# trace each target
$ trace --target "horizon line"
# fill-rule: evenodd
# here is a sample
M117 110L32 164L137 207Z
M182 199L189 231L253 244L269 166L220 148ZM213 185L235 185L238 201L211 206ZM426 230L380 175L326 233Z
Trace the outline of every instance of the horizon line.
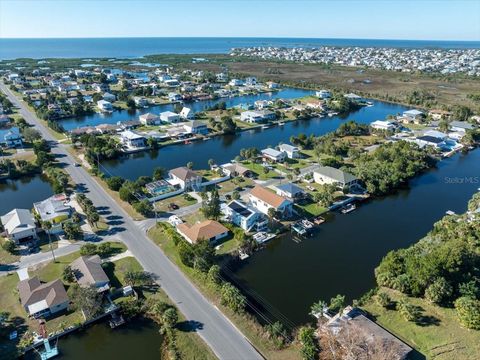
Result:
M458 42L480 42L480 39L474 40L448 39L416 39L394 38L373 38L327 37L314 37L300 36L296 37L280 36L103 36L105 37L97 36L92 37L90 36L85 37L81 36L74 36L72 37L0 37L0 40L52 40L75 39L187 39L191 38L208 39L302 39L331 40L371 40L380 41L384 40L391 41L408 41L443 42L447 41Z

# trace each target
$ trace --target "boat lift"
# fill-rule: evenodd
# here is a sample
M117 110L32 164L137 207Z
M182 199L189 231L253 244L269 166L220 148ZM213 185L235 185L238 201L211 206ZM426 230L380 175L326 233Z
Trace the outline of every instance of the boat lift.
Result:
M47 332L46 328L46 324L45 320L41 319L40 321L39 319L39 330L40 334L43 339L44 350L39 350L41 351L36 350L40 356L41 360L47 360L59 355L59 353L57 345L58 341L58 337L57 337L55 345L51 346L51 345L49 341Z

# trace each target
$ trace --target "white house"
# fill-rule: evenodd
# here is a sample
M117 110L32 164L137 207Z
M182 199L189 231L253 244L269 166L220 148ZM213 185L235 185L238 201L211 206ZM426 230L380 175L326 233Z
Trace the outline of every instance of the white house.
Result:
M288 217L292 214L293 208L293 202L283 197L276 194L261 186L257 185L250 192L249 196L250 204L256 209L260 212L266 215L270 215L268 214L269 209L273 208L279 216L283 218Z
M282 152L286 153L286 154L288 158L293 159L300 158L301 156L299 148L295 146L288 144L282 144L280 145L279 146L279 150Z
M328 166L320 166L313 173L314 177L314 181L319 184L336 184L337 186L342 188L346 186L351 186L357 183L358 179L353 175L347 172Z
M173 185L179 185L181 189L188 190L196 190L200 189L202 182L202 176L197 174L196 172L186 167L179 167L169 171L170 179L168 179L168 182Z
M195 115L191 109L187 107L183 107L180 113L180 117L183 119L187 120L191 120L195 118Z
M396 128L397 127L396 123L390 121L384 120L379 120L372 122L370 125L373 129L389 131L394 131Z
M238 79L232 79L231 81L230 79L229 85L232 86L243 86L244 84L242 80Z
M108 101L104 100L100 100L98 101L97 102L97 106L101 111L106 112L111 112L113 111L113 107L111 103Z
M410 121L417 122L421 120L424 116L424 112L421 111L416 109L413 109L405 111L402 114L404 118L408 119Z
M292 183L289 182L287 183L282 184L275 186L277 195L284 197L292 201L294 201L303 198L306 194L306 192L300 187Z
M358 103L362 103L365 102L365 99L358 95L353 93L348 93L350 94L345 94L344 97L351 101Z
M157 115L151 113L147 113L139 116L139 120L141 124L146 125L158 125L162 122L160 122L160 117Z
M243 121L251 123L257 123L272 120L274 120L276 117L275 113L271 111L265 110L259 110L255 111L246 111L242 112L240 116L240 120Z
M457 132L465 133L468 130L473 130L474 128L475 127L471 124L467 122L463 121L453 121L449 124L452 131Z
M182 100L182 96L181 95L177 93L172 92L168 94L168 97L169 101L174 102Z
M255 86L257 84L257 80L256 77L247 77L245 81L245 84L249 86Z
M146 145L146 139L145 137L130 130L125 130L119 134L121 143L127 147L129 149L135 149L144 148Z
M193 134L199 134L204 135L208 133L208 127L206 123L202 121L197 120L193 120L183 125L183 126L186 131Z
M322 90L324 89L317 91L316 91L315 95L321 99L326 99L331 98L331 92L327 90Z
M241 228L246 231L259 231L263 230L266 226L268 222L265 218L263 214L256 210L237 200L232 200L229 204L222 207L222 211L230 222Z
M285 152L276 150L276 149L271 148L267 148L260 151L263 157L264 158L274 162L284 162L287 156Z
M1 222L4 228L8 239L18 244L29 242L37 239L37 235L35 222L33 214L29 210L25 209L14 209L6 214L0 217Z
M108 92L105 92L102 97L102 99L108 102L114 102L116 100L116 96L115 95Z
M138 96L135 96L133 99L135 103L136 106L141 107L146 107L148 104L148 102L146 98Z
M178 122L180 120L180 116L177 114L173 112L169 111L165 111L165 112L160 113L160 120L165 122L174 123Z

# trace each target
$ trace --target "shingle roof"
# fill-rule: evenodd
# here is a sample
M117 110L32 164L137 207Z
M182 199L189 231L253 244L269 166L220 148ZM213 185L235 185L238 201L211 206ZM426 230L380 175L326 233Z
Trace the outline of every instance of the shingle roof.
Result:
M250 191L250 195L251 195L263 201L269 205L275 208L277 208L283 204L283 202L287 200L287 199L272 192L261 186L257 185Z
M208 220L196 224L191 227L184 223L178 225L177 229L190 239L192 243L197 242L202 239L210 239L216 236L224 233L229 231L227 228L218 222L213 220Z
M178 178L183 181L185 181L199 176L196 172L186 167L179 167L169 171L170 174Z
M101 265L101 258L97 255L92 256L83 256L78 258L74 261L70 265L74 273L76 279L79 284L85 286L89 286L98 283L108 282L109 279Z
M284 183L286 184L282 184L275 187L278 187L276 188L290 194L294 195L298 193L303 193L304 191L302 188L292 183Z
M320 166L315 172L328 177L335 180L335 181L347 184L353 181L357 180L357 178L353 175L347 172L328 166Z
M41 284L37 276L32 278L20 281L17 286L21 302L24 307L27 307L41 301L45 301L49 308L50 307L64 303L69 300L68 296L65 290L63 283L58 279L47 283Z
M33 229L36 228L34 218L30 211L26 209L14 209L1 217L1 222L6 230L7 230L8 234L12 234L29 229Z

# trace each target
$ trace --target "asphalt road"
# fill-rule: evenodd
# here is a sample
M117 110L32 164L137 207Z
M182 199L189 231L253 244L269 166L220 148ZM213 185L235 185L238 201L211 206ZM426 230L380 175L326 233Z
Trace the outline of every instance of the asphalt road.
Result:
M69 174L80 190L85 192L104 216L116 216L118 225L112 228L116 238L124 242L146 271L153 273L157 278L159 284L183 314L193 325L198 333L219 359L237 359L246 360L263 358L236 327L213 305L209 302L185 276L146 235L144 230L142 230L88 173L84 168L72 166L75 161L66 149L65 145L58 143L49 131L25 105L1 82L0 88L8 97L11 102L18 108L20 113L27 122L35 126L45 139L53 143L52 151L65 165L65 169Z

